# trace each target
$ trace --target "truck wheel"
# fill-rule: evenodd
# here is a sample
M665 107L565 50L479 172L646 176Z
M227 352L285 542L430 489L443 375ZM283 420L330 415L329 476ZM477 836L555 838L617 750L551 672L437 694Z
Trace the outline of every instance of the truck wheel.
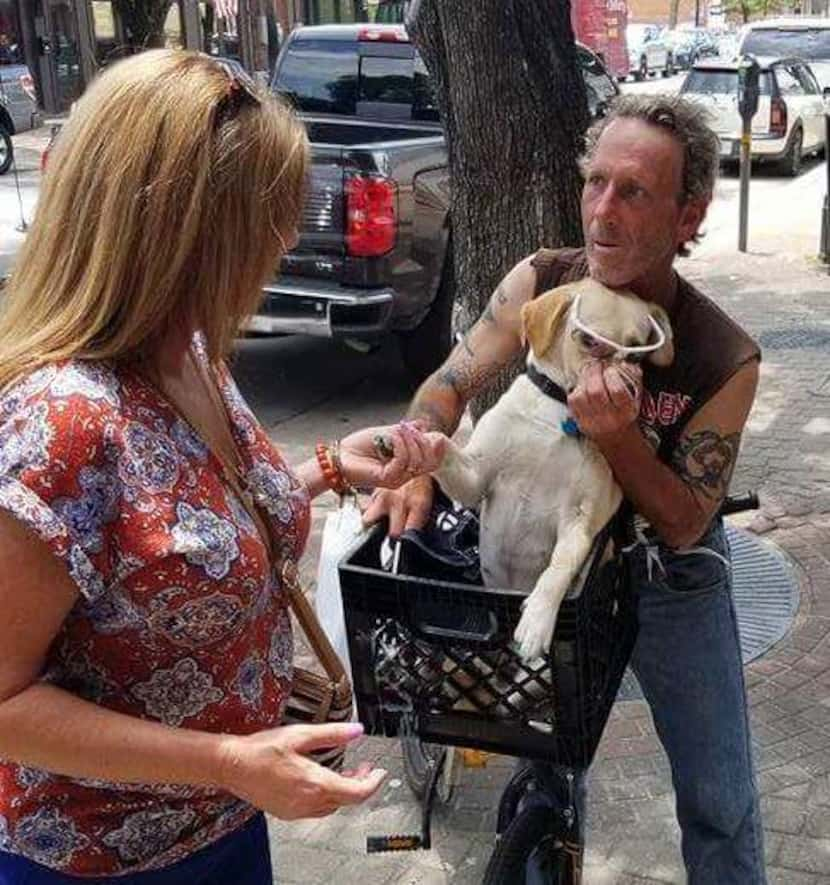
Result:
M0 175L5 174L10 169L13 159L13 146L10 133L4 125L0 123Z
M455 292L452 248L450 243L447 249L440 284L435 298L427 314L418 326L413 329L400 333L400 341L403 360L409 376L415 384L419 384L442 364L452 348L452 315Z
M675 65L673 56L670 52L667 57L666 63L662 75L665 77L673 76L675 73Z

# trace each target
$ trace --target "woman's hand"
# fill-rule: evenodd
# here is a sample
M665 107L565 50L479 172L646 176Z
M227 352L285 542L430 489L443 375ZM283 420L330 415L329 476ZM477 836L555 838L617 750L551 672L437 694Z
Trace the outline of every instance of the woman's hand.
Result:
M351 485L376 487L397 488L414 477L430 473L439 467L445 452L447 439L444 434L436 432L424 432L418 422L404 421L392 426L368 428L351 434L340 441L340 460L345 478Z
M338 774L312 761L306 754L314 750L345 745L362 734L364 729L358 724L295 725L283 726L246 736L230 736L224 741L220 766L220 786L258 808L284 821L326 816L346 805L359 804L376 792L386 775L386 771L364 764L354 771Z

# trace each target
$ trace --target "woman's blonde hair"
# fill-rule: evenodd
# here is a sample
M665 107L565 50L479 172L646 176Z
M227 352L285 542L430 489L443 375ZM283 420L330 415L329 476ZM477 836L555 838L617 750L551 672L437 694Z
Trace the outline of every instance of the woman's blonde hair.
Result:
M182 321L203 331L210 358L226 356L243 321L257 309L264 280L274 271L287 239L293 238L301 210L308 160L308 143L303 126L284 104L223 64L199 53L154 49L117 63L95 81L76 107L60 135L41 186L35 218L5 291L0 319L0 389L35 367L64 358L123 360L136 358Z

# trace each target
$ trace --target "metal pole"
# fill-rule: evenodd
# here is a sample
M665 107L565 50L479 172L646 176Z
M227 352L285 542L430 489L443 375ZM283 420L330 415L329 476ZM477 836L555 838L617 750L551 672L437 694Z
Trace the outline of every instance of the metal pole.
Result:
M748 220L749 186L751 167L750 151L751 145L751 119L746 116L742 116L742 130L740 146L740 191L739 214L739 249L742 253L747 251L747 232Z
M822 214L821 233L819 253L820 260L830 265L830 111L825 113L825 153L827 185L824 201Z

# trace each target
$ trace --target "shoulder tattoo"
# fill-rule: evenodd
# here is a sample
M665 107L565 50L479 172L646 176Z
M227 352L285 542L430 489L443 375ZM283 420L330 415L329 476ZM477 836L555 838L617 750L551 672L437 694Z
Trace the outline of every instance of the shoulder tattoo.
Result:
M711 500L719 500L726 495L738 452L741 435L737 433L722 436L711 430L702 430L683 437L679 442L672 457L672 466L684 482L694 491L699 492Z

